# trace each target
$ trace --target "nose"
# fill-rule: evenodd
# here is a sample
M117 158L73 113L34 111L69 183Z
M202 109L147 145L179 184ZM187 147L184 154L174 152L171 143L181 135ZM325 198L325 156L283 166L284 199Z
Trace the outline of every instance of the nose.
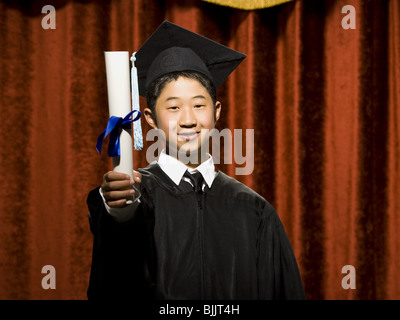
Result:
M190 128L192 127L196 127L197 125L197 120L195 114L192 109L193 108L188 107L184 107L186 108L183 108L179 121L179 125L182 127Z

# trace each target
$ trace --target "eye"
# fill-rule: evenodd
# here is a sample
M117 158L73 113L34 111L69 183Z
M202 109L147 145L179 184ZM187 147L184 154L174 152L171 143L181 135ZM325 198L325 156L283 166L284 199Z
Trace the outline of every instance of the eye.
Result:
M180 108L177 106L172 106L167 108L169 109L167 110L177 110Z
M204 107L204 105L195 105L194 108L200 108Z

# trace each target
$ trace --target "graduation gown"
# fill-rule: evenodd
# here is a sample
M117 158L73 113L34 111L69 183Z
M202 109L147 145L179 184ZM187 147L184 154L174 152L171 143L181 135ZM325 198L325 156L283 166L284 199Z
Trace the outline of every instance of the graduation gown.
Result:
M126 223L118 223L107 213L97 187L89 193L88 200L90 228L94 236L92 263L88 292L88 299L114 298L197 299L304 299L305 295L296 260L289 241L279 217L270 203L251 189L218 170L211 188L206 187L200 195L196 194L189 183L182 181L178 186L165 174L156 162L141 170L142 180L140 187L142 195L140 204L133 219Z

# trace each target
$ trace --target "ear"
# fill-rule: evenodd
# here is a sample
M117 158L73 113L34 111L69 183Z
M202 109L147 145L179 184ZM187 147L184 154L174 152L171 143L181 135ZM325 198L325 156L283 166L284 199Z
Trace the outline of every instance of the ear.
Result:
M222 106L222 105L220 101L218 101L215 103L214 114L215 123L219 120L221 112Z
M156 118L154 114L153 116L153 113L150 108L145 108L143 113L148 124L154 129L158 129L157 124Z

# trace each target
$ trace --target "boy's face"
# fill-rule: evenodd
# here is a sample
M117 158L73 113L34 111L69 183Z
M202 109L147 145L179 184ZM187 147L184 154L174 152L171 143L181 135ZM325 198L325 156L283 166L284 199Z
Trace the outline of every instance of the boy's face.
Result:
M161 129L165 133L167 146L172 146L179 151L190 152L198 150L208 139L207 131L201 131L208 128L208 132L215 127L215 123L219 119L221 108L220 102L216 102L216 106L214 108L211 96L203 85L196 80L184 77L180 77L175 81L169 81L165 86L156 102L155 111L156 120L150 109L146 108L145 115L147 122L154 128Z

